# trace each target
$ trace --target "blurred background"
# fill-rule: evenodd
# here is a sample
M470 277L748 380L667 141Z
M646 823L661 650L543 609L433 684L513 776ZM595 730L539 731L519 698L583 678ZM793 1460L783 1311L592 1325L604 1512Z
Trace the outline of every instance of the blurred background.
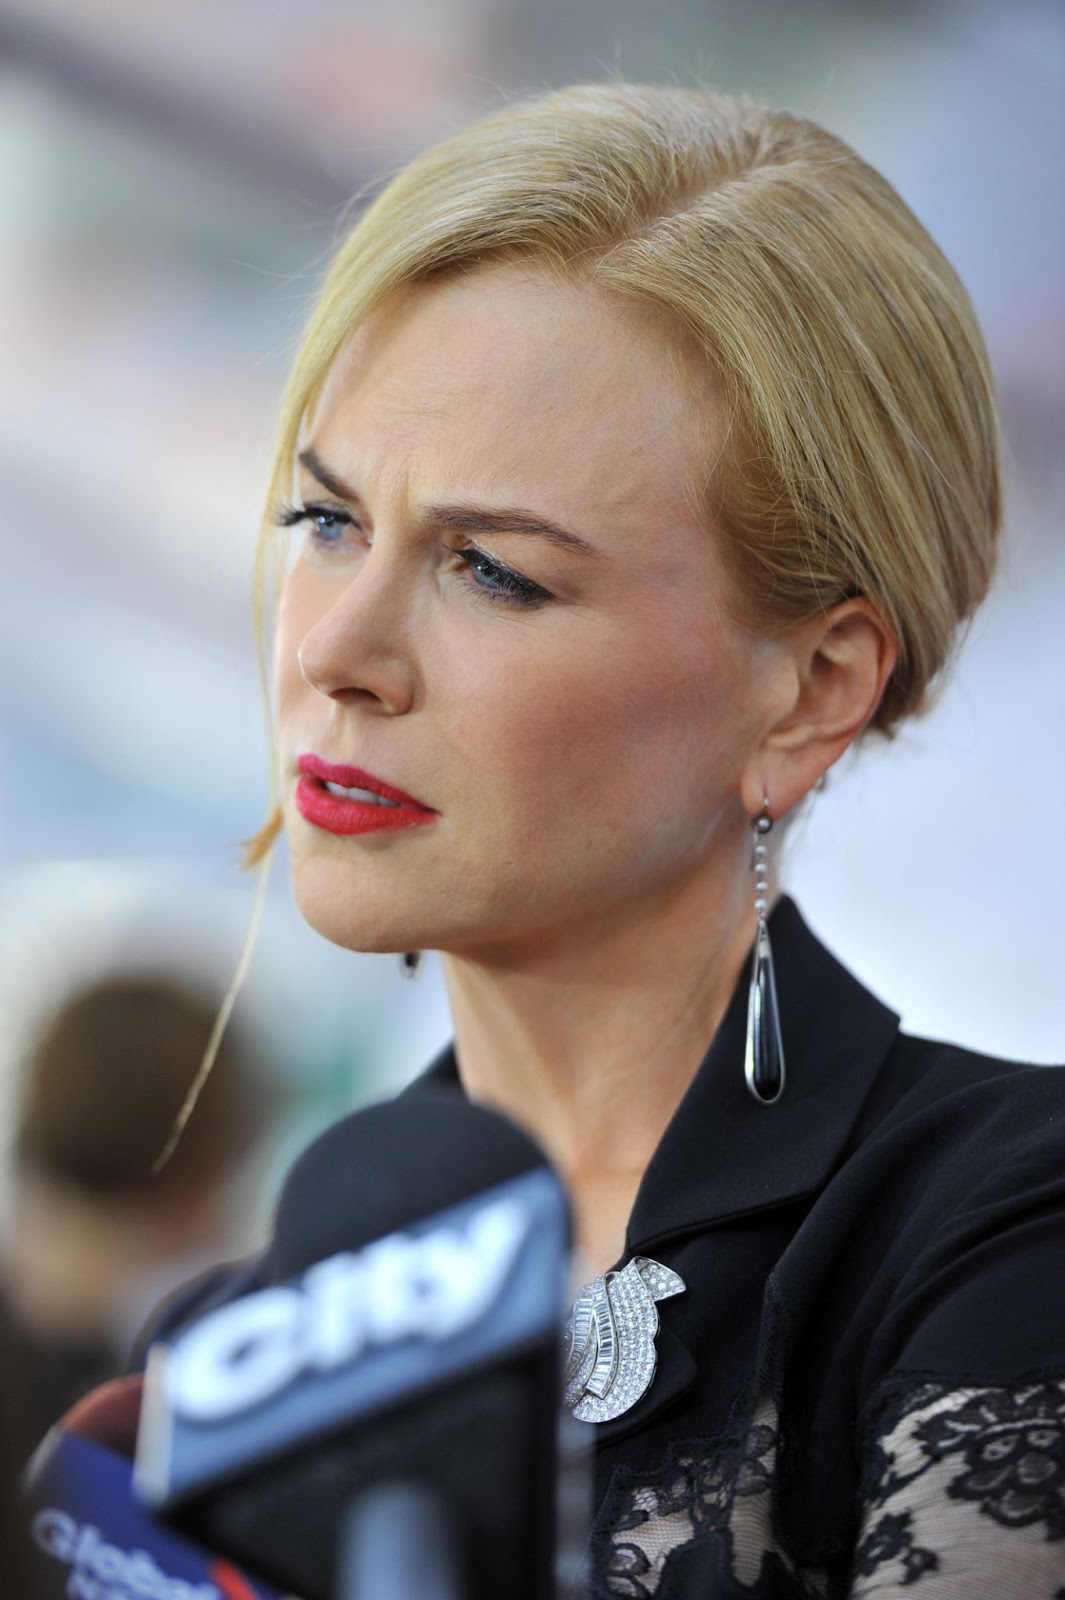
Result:
M793 835L786 877L815 927L914 1029L1041 1061L1065 1057L1062 806L1065 789L1065 200L1065 8L1050 0L381 0L0 0L0 1128L12 1130L29 1043L65 996L109 973L168 973L210 990L225 989L251 910L255 886L236 870L236 845L265 815L266 753L251 620L250 569L280 387L306 308L352 196L376 185L415 150L518 92L611 75L741 90L815 117L849 140L894 182L961 271L985 326L1000 384L1010 452L1007 544L998 589L970 634L953 680L932 716L839 770ZM280 1164L327 1119L409 1078L448 1034L438 972L403 984L393 958L349 956L326 945L298 922L279 861L238 1019L270 1115L246 1167L240 1238L262 1226Z

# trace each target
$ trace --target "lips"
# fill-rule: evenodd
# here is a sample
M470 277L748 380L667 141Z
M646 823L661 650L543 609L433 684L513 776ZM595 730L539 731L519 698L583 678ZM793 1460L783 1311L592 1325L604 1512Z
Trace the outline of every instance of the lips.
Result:
M295 806L306 821L333 834L354 834L397 831L423 825L434 820L439 813L392 785L359 768L326 762L313 753L301 755L297 764L300 777L295 790Z

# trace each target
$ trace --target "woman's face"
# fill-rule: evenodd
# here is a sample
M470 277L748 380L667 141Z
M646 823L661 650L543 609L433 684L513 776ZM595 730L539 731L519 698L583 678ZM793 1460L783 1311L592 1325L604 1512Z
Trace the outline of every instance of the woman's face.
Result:
M283 590L276 654L284 802L298 903L308 921L331 940L358 949L437 948L460 953L518 953L591 936L620 917L653 919L677 893L741 854L746 823L737 789L764 722L764 645L727 618L723 567L694 497L702 467L714 459L713 407L695 394L659 330L599 292L508 267L403 292L377 311L350 341L330 376L300 457L297 547Z

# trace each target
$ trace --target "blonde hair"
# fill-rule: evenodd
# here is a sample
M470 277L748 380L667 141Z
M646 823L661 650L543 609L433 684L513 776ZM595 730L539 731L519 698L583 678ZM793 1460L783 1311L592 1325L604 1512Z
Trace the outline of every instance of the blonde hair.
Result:
M594 285L665 315L704 367L730 418L726 440L709 437L705 481L709 524L719 529L743 620L767 633L787 626L847 596L864 595L876 607L898 643L898 660L871 725L886 733L923 706L958 632L988 590L1000 514L999 449L993 389L985 348L967 294L944 256L887 181L837 138L807 120L741 99L695 91L610 84L576 87L507 108L431 149L404 169L365 212L335 256L294 366L284 406L269 505L287 497L301 428L349 334L388 293L404 285L507 261L526 262ZM279 830L277 811L249 845L248 861L262 860ZM261 551L267 557L272 525L268 514Z

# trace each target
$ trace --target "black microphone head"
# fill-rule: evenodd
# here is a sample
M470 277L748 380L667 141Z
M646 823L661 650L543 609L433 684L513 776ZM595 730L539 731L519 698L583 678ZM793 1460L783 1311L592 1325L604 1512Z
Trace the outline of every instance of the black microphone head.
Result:
M282 1280L337 1252L350 1251L548 1162L532 1139L507 1118L441 1088L369 1106L346 1117L321 1134L297 1159L283 1186L277 1206L271 1256L275 1277Z
M150 1354L138 1472L139 1487L177 1526L305 1600L336 1597L344 1526L366 1493L383 1482L422 1486L453 1526L471 1600L545 1600L552 1587L561 1316L565 1296L569 1217L562 1185L532 1140L506 1119L452 1092L424 1090L353 1114L316 1139L296 1162L281 1192L267 1265L271 1285L211 1310Z

